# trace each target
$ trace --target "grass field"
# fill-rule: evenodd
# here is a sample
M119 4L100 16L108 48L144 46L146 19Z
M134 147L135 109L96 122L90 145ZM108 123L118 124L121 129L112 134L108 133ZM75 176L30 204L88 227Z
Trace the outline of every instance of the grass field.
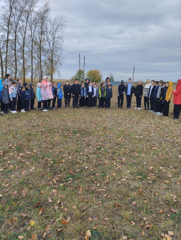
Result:
M131 240L157 240L161 239L168 240L181 240L181 173L180 169L181 163L181 120L174 120L153 115L149 112L135 110L135 101L131 110L123 109L117 109L116 100L116 93L110 109L63 109L46 112L33 111L26 113L10 114L0 117L1 130L0 141L0 239L5 240L26 239L37 240L42 239L57 240L62 239L118 240L124 239Z

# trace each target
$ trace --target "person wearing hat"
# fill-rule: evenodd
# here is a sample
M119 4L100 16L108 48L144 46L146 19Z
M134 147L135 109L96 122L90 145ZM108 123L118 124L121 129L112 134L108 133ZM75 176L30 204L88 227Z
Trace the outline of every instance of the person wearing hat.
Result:
M47 102L49 97L47 89L48 81L48 76L44 76L42 81L41 84L41 93L43 105L43 111L45 112L49 111L47 109Z
M121 107L122 109L124 100L125 87L124 80L121 80L121 83L118 87L118 107Z
M30 91L29 89L30 93L30 99L31 97L30 104L30 109L33 110L35 109L34 106L36 96L35 93L34 89L34 85L31 83L30 85L29 83Z

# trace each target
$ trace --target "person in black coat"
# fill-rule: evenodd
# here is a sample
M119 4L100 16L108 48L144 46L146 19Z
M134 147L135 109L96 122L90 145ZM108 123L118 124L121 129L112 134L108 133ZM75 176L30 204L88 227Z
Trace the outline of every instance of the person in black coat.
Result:
M69 85L69 81L66 81L66 83L63 87L65 102L65 107L69 107L70 103L71 95L72 88L70 84Z
M138 83L138 84L135 89L136 102L137 106L135 109L141 109L141 101L143 93L143 87L141 79Z
M75 79L75 83L72 85L72 89L73 103L73 107L79 108L78 107L78 101L81 94L81 88L79 84L78 83L78 79Z
M52 82L52 90L53 98L52 105L52 109L55 109L55 107L57 96L57 84L54 82Z
M121 108L123 107L124 97L125 89L125 85L123 80L121 80L121 83L118 87L118 107L122 107Z
M33 110L35 109L34 106L35 99L36 97L34 89L34 85L31 83L30 85L29 83L30 89L29 88L30 94L30 99L31 97L30 104L30 109Z

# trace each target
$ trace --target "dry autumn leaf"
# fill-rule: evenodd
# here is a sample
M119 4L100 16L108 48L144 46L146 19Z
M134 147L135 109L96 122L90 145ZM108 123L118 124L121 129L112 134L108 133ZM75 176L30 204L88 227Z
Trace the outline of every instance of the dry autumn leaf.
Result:
M29 223L30 226L34 226L35 224L35 223L32 219Z
M91 232L92 231L88 230L86 232L85 240L89 240L89 239L91 236Z

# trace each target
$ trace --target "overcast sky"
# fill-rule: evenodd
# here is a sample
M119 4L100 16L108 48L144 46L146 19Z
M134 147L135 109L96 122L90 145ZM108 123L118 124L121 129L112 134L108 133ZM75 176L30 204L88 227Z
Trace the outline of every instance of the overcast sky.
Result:
M158 80L162 79L175 81L181 77L180 57L181 53L180 48L180 27L180 0L87 0L50 0L50 5L52 9L51 15L62 14L65 16L66 24L64 36L63 51L63 61L60 70L62 79L69 79L74 75L78 69L78 55L81 54L81 66L83 69L83 57L85 54L86 60L86 71L93 69L102 70L103 79L105 79L111 72L116 80L126 80L132 76L133 67L135 64L135 80L141 80L145 81L148 78ZM39 0L43 3L45 0Z

